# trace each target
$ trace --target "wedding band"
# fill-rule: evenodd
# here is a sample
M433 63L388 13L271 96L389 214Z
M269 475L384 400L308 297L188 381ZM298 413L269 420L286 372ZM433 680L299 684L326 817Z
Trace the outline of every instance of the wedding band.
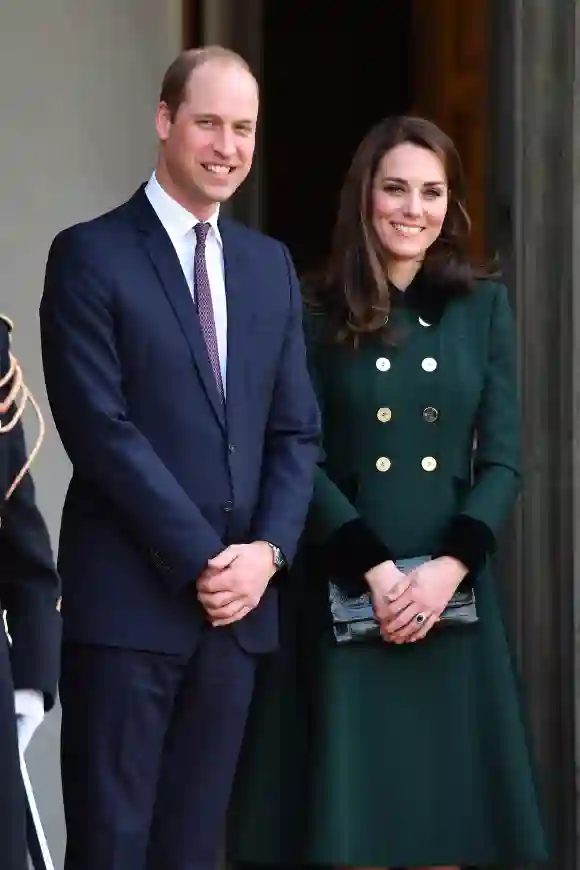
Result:
M423 613L418 613L415 618L416 623L420 625L425 621L426 617L427 616Z

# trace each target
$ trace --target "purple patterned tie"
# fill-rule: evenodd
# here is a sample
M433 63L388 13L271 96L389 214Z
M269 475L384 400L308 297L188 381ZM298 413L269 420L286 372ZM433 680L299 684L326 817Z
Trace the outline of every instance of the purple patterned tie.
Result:
M194 283L196 304L201 328L216 381L222 400L224 396L216 331L211 292L205 257L205 245L208 232L211 224L199 222L195 225L196 245L194 259Z

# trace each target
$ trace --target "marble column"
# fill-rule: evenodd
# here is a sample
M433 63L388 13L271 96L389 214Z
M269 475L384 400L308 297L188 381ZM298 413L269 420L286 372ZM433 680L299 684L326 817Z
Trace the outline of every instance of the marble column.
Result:
M580 77L578 67L578 3L573 0L489 0L493 9L490 38L490 112L489 237L498 252L517 316L524 431L525 484L518 510L505 542L503 563L506 598L524 685L529 721L554 849L553 870L576 870L579 832L577 767L580 712L580 359Z

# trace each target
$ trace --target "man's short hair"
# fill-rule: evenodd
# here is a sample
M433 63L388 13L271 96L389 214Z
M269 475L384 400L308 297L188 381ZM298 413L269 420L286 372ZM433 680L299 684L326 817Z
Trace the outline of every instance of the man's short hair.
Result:
M219 45L211 45L183 51L172 63L167 70L163 79L160 96L160 100L168 106L172 119L175 115L186 96L187 86L193 72L207 62L214 60L237 65L253 76L252 70L244 58L234 51Z

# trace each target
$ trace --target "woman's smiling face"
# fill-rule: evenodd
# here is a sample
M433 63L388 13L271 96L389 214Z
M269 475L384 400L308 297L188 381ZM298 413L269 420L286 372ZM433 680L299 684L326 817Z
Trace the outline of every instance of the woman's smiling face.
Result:
M384 154L378 166L373 183L372 202L372 223L379 240L386 252L389 259L400 261L407 260L422 261L427 250L440 235L447 212L448 202L448 189L446 172L442 162L432 151L417 145L407 142L396 146Z

